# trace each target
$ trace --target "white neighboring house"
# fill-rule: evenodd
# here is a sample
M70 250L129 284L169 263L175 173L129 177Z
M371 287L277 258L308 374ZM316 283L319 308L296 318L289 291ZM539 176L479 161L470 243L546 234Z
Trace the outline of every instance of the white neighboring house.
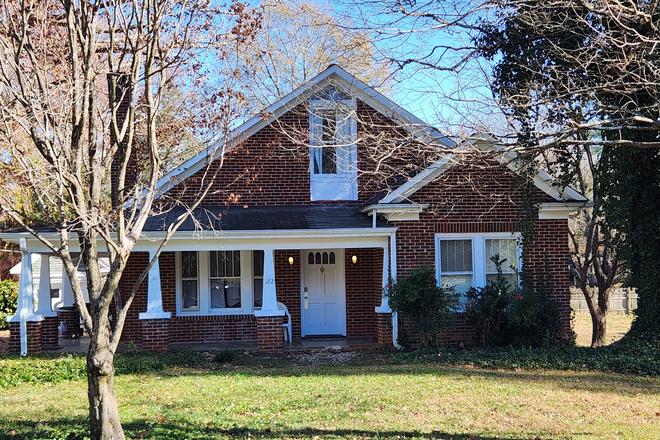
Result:
M73 295L68 281L63 287L63 265L60 259L56 258L48 258L50 302L50 310L56 311L63 307L70 307L73 303ZM40 289L41 279L41 268L43 259L41 254L32 253L31 256L33 288L33 296L38 308L38 298L37 293ZM82 269L77 272L77 277L85 299L85 303L89 301L87 287L86 273ZM109 271L109 260L106 258L102 258L98 260L101 268L101 273L104 277ZM10 269L10 274L20 276L22 263L18 263Z

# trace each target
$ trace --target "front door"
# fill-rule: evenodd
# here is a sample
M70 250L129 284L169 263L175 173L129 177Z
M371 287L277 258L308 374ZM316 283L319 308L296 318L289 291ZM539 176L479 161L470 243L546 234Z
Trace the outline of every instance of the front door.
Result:
M303 272L302 313L302 336L327 335L345 335L345 299L343 249L333 250L313 250L303 251L303 258L304 268Z

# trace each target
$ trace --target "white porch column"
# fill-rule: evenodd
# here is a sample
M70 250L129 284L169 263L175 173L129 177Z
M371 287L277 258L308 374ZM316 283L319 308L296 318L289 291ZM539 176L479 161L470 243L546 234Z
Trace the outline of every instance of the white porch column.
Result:
M33 283L31 253L27 251L25 238L20 238L21 262L21 271L19 279L19 292L17 304L17 310L16 314L7 318L8 322L31 321L40 321L44 317L39 317L35 314L34 309Z
M139 319L167 319L171 318L171 312L164 312L162 301L162 292L160 274L159 261L157 258L149 271L148 278L148 288L147 311L139 314ZM154 255L154 251L149 252L150 259L152 259Z
M57 305L56 304L57 308L68 307L73 307L75 303L73 292L70 279L65 269L63 267L62 272L61 300Z
M276 316L284 316L284 310L279 310L277 304L274 257L275 251L274 249L265 249L264 254L263 292L262 306L261 310L255 310L255 316L259 317Z
M58 313L51 309L51 304L50 291L51 287L50 280L49 256L41 253L40 257L41 261L41 265L39 277L38 301L36 313L44 316L45 317L56 317Z
M27 355L27 322L43 321L43 316L35 314L34 309L33 284L31 253L27 251L26 238L20 238L21 262L21 272L19 280L19 291L16 314L7 318L7 322L19 322L21 351L21 356Z
M385 290L388 286L390 276L389 269L390 259L389 257L388 246L383 246L383 273L382 278L383 294L381 300L381 305L375 308L376 313L392 313L388 303L388 297L384 295Z

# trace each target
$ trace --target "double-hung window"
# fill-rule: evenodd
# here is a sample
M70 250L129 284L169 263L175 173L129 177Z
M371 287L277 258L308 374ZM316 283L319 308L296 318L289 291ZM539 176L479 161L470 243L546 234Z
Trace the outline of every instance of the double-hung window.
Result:
M188 311L199 311L199 306L198 272L198 257L197 252L186 251L180 253L181 281L181 309Z
M440 249L440 285L448 287L453 287L457 292L464 293L474 284L474 271L472 245L472 239L439 239Z
M495 281L497 274L497 267L492 258L498 255L500 260L505 262L501 265L501 271L510 284L514 286L518 284L519 257L518 240L511 238L494 238L492 239L486 238L485 243L486 265L486 281Z
M241 270L240 251L212 251L209 253L210 267L209 277L210 275L211 309L234 308L241 308Z
M518 285L518 274L520 267L520 249L517 237L506 234L461 235L455 234L444 235L440 234L436 235L436 275L441 286L452 287L463 296L472 287L484 287L488 281L494 281L497 275L497 265L492 261L492 257L499 255L500 260L505 260L501 267L502 272L512 285Z
M310 174L311 200L357 200L357 152L356 141L357 123L354 116L356 103L354 99L334 88L328 88L318 95L310 99Z
M256 307L261 307L261 300L263 289L263 251L214 250L212 251L184 251L176 253L177 301L177 313L184 315L201 315L249 313Z

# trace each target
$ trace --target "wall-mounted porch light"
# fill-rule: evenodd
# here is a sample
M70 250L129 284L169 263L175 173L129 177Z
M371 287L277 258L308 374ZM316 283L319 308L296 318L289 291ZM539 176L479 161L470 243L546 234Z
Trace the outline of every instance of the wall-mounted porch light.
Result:
M353 255L351 259L352 263L355 264L357 263L357 256L355 255Z
M294 259L291 255L288 259L289 264L292 265L294 264Z

